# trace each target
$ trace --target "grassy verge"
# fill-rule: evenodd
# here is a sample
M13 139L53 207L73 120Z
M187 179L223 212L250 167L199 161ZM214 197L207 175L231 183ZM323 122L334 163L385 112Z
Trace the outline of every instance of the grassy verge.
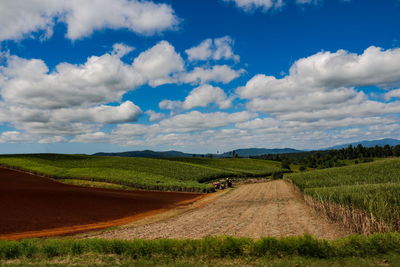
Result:
M207 257L215 259L222 258L261 257L281 257L296 256L327 259L341 257L358 257L382 255L390 253L400 253L400 233L387 233L367 236L357 235L331 241L316 239L310 236L279 238L273 238L269 237L256 240L245 238L223 237L209 237L197 240L176 240L172 239L144 240L138 239L126 241L120 240L90 239L51 239L41 240L37 239L17 241L0 241L0 260L6 260L28 258L46 259L58 257L76 256L91 253L102 255L122 255L133 258L166 257L178 258L197 257Z
M109 183L105 182L100 182L84 180L74 179L59 179L59 181L63 183L72 185L89 187L98 188L114 189L123 190L137 190L137 188L116 184Z

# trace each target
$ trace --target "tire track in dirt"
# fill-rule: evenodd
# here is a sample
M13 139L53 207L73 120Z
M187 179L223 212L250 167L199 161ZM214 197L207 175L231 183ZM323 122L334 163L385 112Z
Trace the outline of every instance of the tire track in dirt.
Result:
M227 235L256 238L267 236L281 237L307 234L326 239L333 239L345 236L349 233L337 225L320 216L303 202L301 195L291 183L283 180L276 180L271 182L243 185L234 190L199 208L191 210L178 216L161 221L133 227L129 227L91 235L91 237L112 238L128 239L135 238L153 239L162 238L198 238L217 235Z

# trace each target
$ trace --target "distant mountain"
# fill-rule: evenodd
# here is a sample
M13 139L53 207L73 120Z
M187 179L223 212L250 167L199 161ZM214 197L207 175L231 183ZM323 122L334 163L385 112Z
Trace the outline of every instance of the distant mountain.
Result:
M243 157L256 156L268 154L284 154L291 153L304 152L302 151L290 148L275 149L257 148L248 148L246 149L240 149L234 150L236 154L238 154L239 157ZM232 151L228 151L219 156L222 157L228 157L232 156Z
M92 155L99 156L109 156L132 157L157 158L162 158L185 157L192 157L194 154L177 151L160 151L160 152L149 150L144 150L142 151L133 151L121 152L111 153L113 152L108 153L102 152L94 154ZM248 148L246 149L241 149L233 150L241 157L245 157L262 155L269 154L280 154L302 152L302 151L290 148L276 149L254 148ZM216 158L225 157L232 157L232 151L221 154L212 154L212 156ZM195 153L196 157L202 156L202 154L196 154ZM204 154L205 157L211 154Z
M325 150L329 150L347 148L349 145L356 146L359 144L363 145L365 147L383 146L388 145L393 146L400 145L400 140L388 138L384 138L386 139L374 140L368 140L351 143L339 145L331 147L324 149Z
M192 157L193 154L184 153L179 151L175 151L171 150L172 151L163 151L159 152L150 150L145 150L143 151L129 151L125 152L107 153L102 152L94 154L96 156L110 156L131 157L135 157L156 158L161 158L180 157Z

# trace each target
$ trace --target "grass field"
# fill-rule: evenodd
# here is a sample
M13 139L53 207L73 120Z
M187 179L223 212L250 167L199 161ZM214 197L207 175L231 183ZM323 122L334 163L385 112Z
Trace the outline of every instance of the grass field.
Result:
M45 264L54 263L69 264L80 260L85 264L91 261L91 266L97 263L101 263L109 265L118 265L122 263L137 264L148 266L158 266L162 265L175 266L203 266L208 263L218 266L232 264L238 266L252 266L256 263L263 266L270 264L269 266L330 266L326 263L335 264L339 263L351 265L357 263L358 267L362 261L366 266L384 263L394 266L400 262L399 256L400 250L400 234L395 232L390 234L377 234L369 236L354 236L332 241L320 240L307 236L284 238L264 238L256 240L244 238L222 237L212 237L196 240L176 240L170 239L148 240L131 240L127 241L117 240L91 239L82 240L66 239L53 239L13 241L0 241L0 262L12 264L25 263L34 263Z
M322 203L333 203L345 206L354 209L363 211L373 221L381 220L387 224L386 229L395 230L399 230L400 224L400 159L395 159L391 158L374 162L342 167L292 174L288 176L304 193L311 196L315 199Z
M213 190L211 186L205 182L220 178L229 177L243 177L268 176L275 172L279 172L283 170L275 164L267 161L247 159L205 159L183 160L179 159L171 160L143 158L103 157L96 156L76 155L46 154L32 154L30 155L10 155L0 156L0 164L19 168L32 171L61 179L73 178L78 179L117 184L142 189L184 191L209 192Z

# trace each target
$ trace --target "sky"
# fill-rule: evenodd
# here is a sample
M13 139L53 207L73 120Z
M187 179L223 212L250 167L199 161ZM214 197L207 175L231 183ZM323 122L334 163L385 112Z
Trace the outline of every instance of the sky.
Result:
M138 0L2 0L0 4L0 153L87 153L138 150L178 150L191 153L213 153L248 147L315 149L356 141L400 137L399 119L400 105L400 0L164 0L158 1Z

